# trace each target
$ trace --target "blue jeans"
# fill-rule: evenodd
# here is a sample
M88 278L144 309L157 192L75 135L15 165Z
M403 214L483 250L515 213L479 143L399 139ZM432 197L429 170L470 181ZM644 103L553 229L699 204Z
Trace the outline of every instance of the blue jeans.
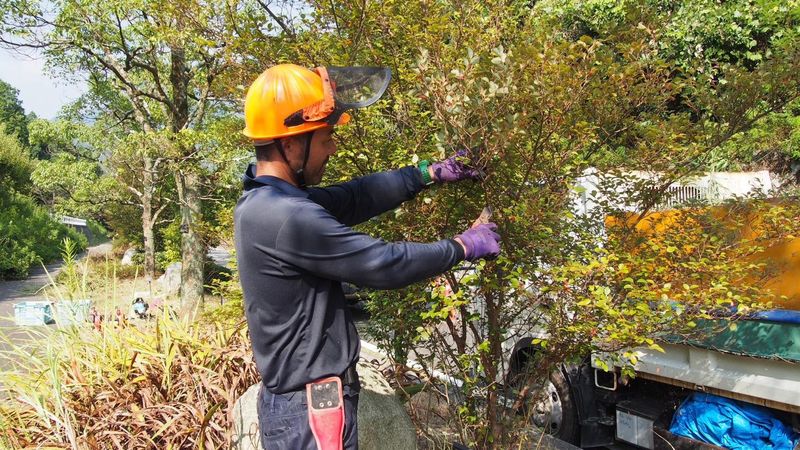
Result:
M306 394L305 390L282 394L274 394L267 390L262 383L259 395L257 408L261 441L263 450L317 450L316 443L308 422L308 416ZM345 423L343 435L344 450L357 450L358 446L357 418L358 396L358 388L344 385L343 391L345 414Z

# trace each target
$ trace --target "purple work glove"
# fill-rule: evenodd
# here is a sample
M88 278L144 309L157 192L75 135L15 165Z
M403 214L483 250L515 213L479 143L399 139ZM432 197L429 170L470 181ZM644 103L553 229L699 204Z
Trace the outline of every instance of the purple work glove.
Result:
M475 226L456 236L463 244L466 250L465 255L465 260L472 261L483 258L493 258L499 255L500 249L499 244L501 237L496 233L497 225L490 222Z
M474 167L468 165L460 161L471 160L476 157L479 150L477 147L469 150L460 150L454 155L442 161L431 164L434 176L434 181L441 182L450 182L468 179L478 179L482 175L481 171Z

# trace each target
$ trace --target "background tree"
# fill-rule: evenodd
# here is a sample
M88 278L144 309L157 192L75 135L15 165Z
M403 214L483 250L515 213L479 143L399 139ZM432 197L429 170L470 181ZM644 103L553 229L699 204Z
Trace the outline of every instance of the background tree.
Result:
M149 152L141 154L142 197L144 205L166 165L174 175L181 216L182 248L182 299L186 305L196 304L203 295L203 264L205 246L200 237L203 191L200 152L183 136L188 130L204 128L208 116L219 104L213 96L218 79L232 59L230 49L236 47L238 22L248 14L246 5L196 1L177 2L167 7L161 3L113 1L109 0L56 3L22 0L9 2L3 8L4 45L14 48L42 48L51 65L65 72L86 74L91 89L99 91L113 89L117 95L116 105L106 105L138 132L162 135L157 157ZM154 209L143 207L143 223L153 222ZM122 102L127 108L117 108Z
M50 159L38 162L32 176L37 195L56 211L63 214L94 218L105 223L114 222L117 238L143 246L145 275L151 280L155 279L155 258L156 248L155 229L165 209L171 204L167 199L174 194L174 185L160 166L166 165L165 158L158 156L158 150L166 144L158 140L158 134L134 132L125 135L114 129L123 125L117 123L110 130L106 118L99 118L91 125L85 125L77 121L50 122L39 119L31 124L32 142L49 153ZM125 213L127 206L139 209L139 214L132 217ZM153 160L153 166L147 170L145 163Z
M688 2L661 2L657 1L631 2L548 0L537 3L534 9L544 26L552 27L575 40L582 35L603 39L635 26L646 27L657 41L659 57L674 63L685 75L695 78L704 78L723 84L728 82L721 72L729 70L731 66L752 69L773 56L775 49L791 45L795 38L797 24L800 19L800 6L797 1L783 2L718 2L710 1ZM786 108L768 114L748 132L735 136L723 145L713 149L708 156L707 167L716 170L772 169L776 173L799 175L794 131L796 127L799 107L792 101ZM676 98L673 108L686 108L680 98Z
M59 254L59 247L64 237L70 237L80 250L86 246L86 239L78 232L61 224L49 214L47 210L36 203L29 195L32 188L30 177L36 163L31 157L27 148L23 146L16 135L7 135L0 124L0 279L13 278L25 278L33 265L53 261Z
M41 203L48 206L56 213L105 221L104 209L109 203L122 201L119 194L120 189L113 178L104 173L100 160L103 156L97 145L105 146L110 140L107 135L93 136L93 127L65 120L51 121L36 118L29 126L31 144L47 157L37 161L30 178L34 187L33 191Z
M5 132L10 135L17 137L24 146L28 146L28 119L18 97L19 91L4 81L0 80L0 123L5 124Z

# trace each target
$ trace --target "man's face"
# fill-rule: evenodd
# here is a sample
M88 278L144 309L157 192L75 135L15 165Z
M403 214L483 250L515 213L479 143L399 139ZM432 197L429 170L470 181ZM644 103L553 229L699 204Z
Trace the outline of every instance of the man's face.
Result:
M327 163L330 156L336 152L337 148L336 144L333 138L334 134L334 128L331 126L315 130L312 140L308 162L305 171L305 179L307 185L314 185L320 183Z

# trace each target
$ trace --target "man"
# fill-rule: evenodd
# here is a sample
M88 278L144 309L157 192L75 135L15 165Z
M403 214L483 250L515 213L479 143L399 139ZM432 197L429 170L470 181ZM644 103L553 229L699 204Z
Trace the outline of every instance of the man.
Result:
M351 117L344 111L375 103L390 82L387 68L318 68L313 71L289 63L268 68L250 87L245 101L246 135L254 141L257 163L248 168L244 178L244 192L235 209L236 248L248 324L257 365L262 381L258 404L262 444L265 449L316 449L329 431L320 429L307 405L317 381L332 376L343 385L341 428L333 431L338 448L357 449L357 397L360 386L355 369L361 344L342 291L342 281L378 289L399 288L445 272L462 260L497 256L500 238L493 223L479 225L454 238L426 244L406 242L389 243L355 231L349 227L401 205L432 183L475 178L479 172L453 159L370 175L343 184L322 188L308 187L321 181L328 158L335 153L334 126L347 123Z

